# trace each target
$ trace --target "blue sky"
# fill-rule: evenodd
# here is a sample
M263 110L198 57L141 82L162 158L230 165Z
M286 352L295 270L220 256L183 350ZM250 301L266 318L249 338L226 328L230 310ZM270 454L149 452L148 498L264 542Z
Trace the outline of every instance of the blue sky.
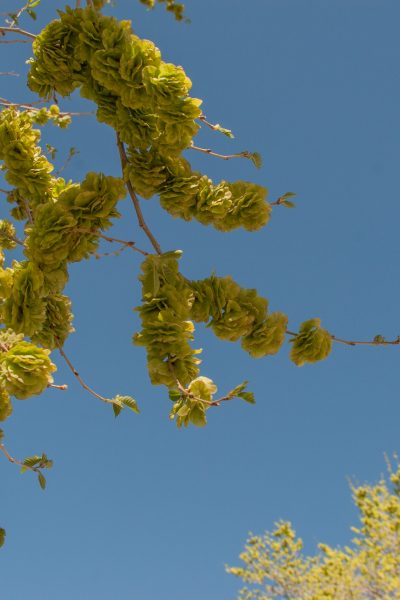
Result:
M83 392L57 355L56 383L69 383L69 392L48 391L43 396L15 403L14 414L4 426L9 451L21 457L45 450L55 463L44 494L29 473L21 476L13 465L1 461L1 523L9 534L0 558L1 591L3 600L155 600L234 600L240 582L224 573L224 563L235 564L249 530L259 534L281 518L291 520L311 553L319 541L343 545L352 537L348 527L356 520L347 479L375 481L385 469L384 454L399 451L398 348L335 347L329 359L316 365L297 368L288 360L289 344L275 357L253 360L236 345L216 340L210 331L197 327L196 345L204 347L202 373L213 378L222 393L247 378L258 400L255 407L237 401L210 412L207 428L179 431L167 419L170 404L164 389L149 385L144 352L129 341L139 325L133 307L140 303L139 255L126 253L71 266L68 292L72 298L76 329L65 349L84 379L104 395L132 394L141 406L141 415L123 414L116 421L109 408ZM160 208L157 199L142 202L145 215L164 249L183 249L182 271L191 278L230 274L245 287L254 287L269 300L271 309L287 312L291 330L310 317L321 317L323 325L337 337L368 340L378 333L394 339L400 332L398 320L399 124L400 87L398 75L400 6L397 0L216 0L186 1L191 25L178 24L162 9L149 13L134 0L119 0L112 14L131 19L136 34L154 40L167 60L182 65L193 81L193 95L204 99L203 109L208 118L234 130L235 141L204 130L196 142L219 152L260 151L265 163L259 172L247 161L226 162L189 151L191 163L215 179L248 179L269 187L271 201L288 190L298 193L297 210L276 209L268 226L255 234L237 231L225 235L197 224L174 220ZM43 139L57 146L62 157L71 145L80 150L65 175L79 182L90 169L118 176L120 169L112 131L89 116L75 121L66 132L47 127ZM1 46L0 71L18 70L20 77L1 77L1 95L19 103L33 98L23 83L29 44ZM139 247L147 247L147 241L138 230L129 200L121 201L122 219L115 224L114 237L136 240ZM35 32L52 17L58 2L42 2L38 21L23 24ZM90 105L76 95L61 102L65 110L87 110ZM1 11L16 6L9 0L1 0Z

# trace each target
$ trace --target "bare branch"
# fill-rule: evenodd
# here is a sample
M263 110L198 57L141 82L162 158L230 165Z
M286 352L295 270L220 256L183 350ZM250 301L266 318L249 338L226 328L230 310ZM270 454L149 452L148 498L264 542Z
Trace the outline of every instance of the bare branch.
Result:
M50 388L57 389L63 391L69 390L68 389L68 385L66 384L56 385L58 384L49 384L48 387Z
M60 344L60 340L56 338L58 345L58 350L76 379L82 387L92 395L105 403L113 405L114 403L109 399L104 397L96 392L85 383L73 365Z
M235 158L243 158L252 159L253 153L249 152L250 151L245 151L238 153L227 155L223 155L215 152L210 149L203 148L196 146L192 143L189 147L190 149L195 150L199 152L225 160L229 160Z
M125 167L127 164L127 158L124 146L117 132L117 143L120 156L123 178L133 203L134 207L137 217L139 225L143 230L147 236L151 243L157 254L162 254L161 248L158 242L148 227L144 219L143 214L141 210L140 204L132 185L129 180L125 180L124 173Z
M122 240L117 238L113 238L100 233L98 231L89 229L82 228L78 228L74 231L85 233L91 233L111 243L119 243L126 247L128 247L137 252L145 256L149 256L149 253L144 251L140 249L135 246L135 242Z
M378 346L389 346L400 345L400 335L393 340L389 341L383 338L383 336L377 335L374 339L365 341L360 341L348 340L342 339L330 334L330 336L333 342L341 343L346 345L353 346L361 345ZM286 333L291 336L297 337L298 333L287 330Z
M0 35L4 35L11 32L14 33L27 37L31 39L36 39L37 36L34 34L24 30L20 28L12 27L0 27Z
M14 40L0 40L0 44L8 44L25 43L31 43L27 40L21 40L18 39Z

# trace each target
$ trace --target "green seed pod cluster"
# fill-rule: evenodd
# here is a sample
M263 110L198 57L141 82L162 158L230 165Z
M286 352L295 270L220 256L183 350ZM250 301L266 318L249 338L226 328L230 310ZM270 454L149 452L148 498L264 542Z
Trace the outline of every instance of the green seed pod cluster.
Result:
M268 301L257 294L256 290L242 288L229 277L220 278L213 276L208 279L190 282L194 295L194 299L191 310L191 318L198 322L207 322L217 336L227 341L237 341L240 337L242 347L253 357L260 357L277 353L285 340L286 330L288 320L286 315L279 312L267 313Z
M191 348L189 343L193 338L194 327L189 318L192 296L192 292L186 281L179 272L178 261L181 252L177 251L158 255L150 255L142 264L142 276L141 274L143 304L137 308L142 322L142 331L134 336L134 342L138 345L145 346L147 350L149 375L153 384L163 384L169 387L174 387L177 379L185 386L198 375L198 365L200 361L196 356L199 352Z
M24 261L20 263L15 262L13 272L13 282L11 292L4 304L4 311L3 315L5 324L16 332L30 336L40 329L45 319L44 286L44 277L42 271L32 262L28 261Z
M200 427L207 425L206 411L210 405L209 403L213 401L213 394L217 392L217 387L212 380L204 376L200 376L193 380L189 385L185 394L175 390L170 391L170 397L174 402L170 415L171 420L175 419L178 427L184 426L186 427L191 423Z
M173 216L189 220L193 218L205 225L212 225L220 231L229 231L241 227L251 231L259 229L268 222L271 212L271 206L266 200L267 192L266 188L252 183L241 181L233 183L222 181L215 186L209 178L191 170L189 163L185 159L167 165L167 176L165 182L160 188L160 205Z
M332 338L328 331L321 327L321 322L319 318L315 318L303 322L297 334L292 341L292 347L290 357L293 362L298 366L302 366L306 363L313 363L326 358L330 354L332 343Z
M5 109L0 114L0 160L4 161L5 179L18 190L21 197L29 201L30 209L34 210L36 206L50 200L54 179L50 174L53 167L42 153L41 148L37 145L40 139L40 132L32 127L32 120L30 114L26 112L20 113L13 109ZM12 215L18 218L17 214Z
M23 334L16 334L13 330L9 329L0 329L0 352L4 352L8 350L23 340Z
M51 349L62 346L70 333L74 331L72 324L73 316L71 310L71 301L67 296L60 294L54 294L46 297L45 302L45 318L40 329L36 334L32 336L32 341L45 347Z
M10 396L5 389L0 387L0 421L4 421L11 415L13 411L13 407L11 401Z
M10 250L14 249L17 245L15 239L16 233L14 225L10 221L6 220L0 220L0 248L3 249Z
M181 67L162 61L160 52L151 41L141 39L133 34L128 21L119 22L113 18L101 15L96 8L72 9L67 7L66 12L59 12L60 20L52 23L42 31L33 44L34 54L28 79L29 88L46 98L54 91L66 96L79 86L81 95L98 104L97 119L115 128L121 141L129 145L128 162L124 170L124 177L130 181L137 193L145 198L160 194L161 206L174 216L189 220L193 218L206 225L212 225L222 231L230 231L239 227L252 231L263 227L270 219L271 207L266 201L267 189L259 185L243 181L232 183L222 181L216 185L206 176L192 171L189 163L180 156L191 143L199 128L196 120L201 114L201 101L188 96L192 84ZM167 0L168 9L176 11L180 5Z
M83 96L95 101L99 106L99 118L116 129L123 141L135 148L145 150L149 147L158 148L166 155L178 154L188 146L199 127L195 121L200 115L200 100L187 97L191 85L182 68L162 61L159 50L149 40L142 40L132 33L129 22L101 15L95 8L71 9L67 7L65 12L59 11L60 19L49 24L36 39L33 45L35 58L31 59L31 68L28 78L29 87L43 97L49 97L54 90L65 97L79 86Z
M21 341L5 352L0 353L0 379L1 385L9 394L14 396L18 399L26 399L34 395L42 393L53 381L51 374L56 368L49 358L50 351L36 346L30 342Z
M272 312L266 316L266 318L254 327L251 332L242 339L241 346L246 351L254 358L258 358L275 354L279 351L285 340L288 321L288 317L284 313L278 312Z
M262 322L266 315L268 301L257 294L256 290L242 288L230 277L219 278L215 276L203 280L190 282L194 293L194 300L191 315L193 320L207 322L211 319L209 325L217 336L228 341L236 341L250 332L256 324Z

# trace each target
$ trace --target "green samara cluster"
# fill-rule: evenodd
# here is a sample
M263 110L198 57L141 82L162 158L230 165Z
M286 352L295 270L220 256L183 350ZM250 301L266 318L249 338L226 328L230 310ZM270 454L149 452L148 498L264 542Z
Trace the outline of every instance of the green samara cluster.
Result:
M122 179L89 172L81 184L76 184L51 176L53 166L43 154L39 144L40 132L32 126L34 122L41 124L49 119L58 120L59 109L52 107L44 110L19 112L13 109L4 109L0 114L0 157L5 179L14 187L7 196L11 206L11 215L17 220L25 221L24 240L18 240L15 226L8 220L0 220L0 319L4 328L0 330L0 419L10 416L12 408L9 395L21 400L39 394L52 382L51 374L55 368L49 357L50 351L63 345L72 329L71 301L62 292L68 278L68 263L82 260L96 252L99 239L97 234L111 226L111 219L119 216L116 205L126 194ZM26 259L13 261L10 267L4 267L4 251L13 250L21 244Z
M191 82L182 68L162 61L160 52L153 43L133 35L129 21L120 22L99 12L105 1L95 0L92 7L72 9L68 7L37 36L33 44L34 58L30 59L29 88L48 100L56 93L66 97L76 90L97 104L97 119L116 129L123 167L123 179L89 172L80 184L53 175L53 166L40 147L40 126L50 121L62 128L71 120L56 104L48 108L19 110L6 107L0 114L0 158L5 179L13 188L7 194L12 218L21 222L17 228L8 220L0 220L0 364L0 420L7 418L12 412L11 395L20 400L39 394L51 385L54 366L49 357L51 351L62 347L72 328L71 300L62 293L68 279L68 264L96 254L101 233L110 227L112 219L118 217L117 204L131 188L145 199L159 194L161 206L173 216L187 220L196 219L221 231L229 231L239 227L252 231L264 226L270 218L271 206L266 200L267 190L259 185L243 181L213 183L207 176L193 170L182 154L198 131L201 101L189 96ZM243 288L230 277L213 276L192 282L179 273L180 250L166 253L148 255L141 266L142 304L138 308L143 328L134 337L134 343L146 347L151 383L167 385L173 405L170 417L179 425L205 425L207 408L219 403L213 397L217 389L213 382L199 373L200 351L191 347L194 337L194 322L204 323L222 340L240 342L243 349L256 358L276 354L286 339L288 318L284 313L268 311L268 301L257 294L256 290ZM291 358L298 365L323 359L330 353L332 336L320 326L319 318L303 323L299 335L294 335ZM253 403L252 393L244 391L247 384L240 384L223 398L237 397ZM131 397L117 396L112 402L116 414L125 406L138 410ZM5 264L4 253L20 247L24 257ZM174 12L180 4L167 0L165 5ZM24 239L18 239L17 232L22 230ZM142 2L152 7L155 1Z
M59 11L60 19L49 24L33 42L34 56L28 78L29 87L43 97L48 98L55 92L66 97L79 87L81 95L97 103L97 118L114 128L122 142L128 144L128 162L124 171L124 178L130 181L137 192L146 199L158 193L162 207L174 216L189 220L194 218L205 225L212 225L223 232L242 227L250 231L263 227L269 221L271 206L266 201L267 189L259 185L243 181L232 183L223 181L216 185L206 176L192 170L190 164L180 155L190 145L199 128L197 120L201 115L201 100L188 96L192 84L181 67L162 61L160 52L154 44L133 34L129 22L102 15L94 8L74 9L68 8L63 12Z
M180 250L159 255L151 255L142 264L142 273L139 278L142 283L142 305L137 307L142 323L142 330L134 336L134 343L146 347L148 359L148 369L152 383L167 385L174 404L170 418L176 418L177 426L186 425L190 422L200 426L206 423L205 413L216 390L215 384L207 377L198 377L200 360L198 356L202 352L191 348L190 343L194 338L194 328L193 321L206 323L220 339L233 342L241 340L241 346L253 357L258 358L277 353L285 341L288 319L283 312L268 312L268 301L258 295L255 289L244 289L230 277L221 277L212 276L204 280L190 281L179 272ZM320 319L313 319L304 323L294 340L291 355L293 362L300 366L307 362L316 362L325 358L329 354L331 346L331 335L320 327Z

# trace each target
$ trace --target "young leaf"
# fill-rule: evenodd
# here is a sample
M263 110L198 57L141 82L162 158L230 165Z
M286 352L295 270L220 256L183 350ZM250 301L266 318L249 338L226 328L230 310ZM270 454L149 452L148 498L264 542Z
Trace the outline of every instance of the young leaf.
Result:
M177 390L170 389L168 393L169 395L170 400L173 402L175 402L181 398L181 393Z
M214 130L219 132L228 137L232 139L234 138L234 136L231 130L228 129L223 127L219 124L215 124L214 129Z
M251 160L257 169L261 168L262 164L262 159L261 155L257 152L253 152L255 153L250 153L249 156L250 160Z
M287 200L284 200L280 203L283 205L288 208L294 208L296 207L295 203L292 202Z
M114 402L113 402L112 406L114 413L115 417L119 416L122 410L122 406Z
M242 392L238 394L238 398L239 397L246 401L247 403L254 404L256 403L254 396L254 393L250 392Z
M120 409L118 413L119 415L120 410L125 406L129 408L138 415L140 411L135 400L131 397L129 396L125 396L117 395L112 399L113 405L113 407L116 406Z
M28 8L27 10L27 14L34 20L38 19L37 18L36 12Z
M0 528L0 549L4 544L5 542L6 532L4 528Z
M1 428L0 431L0 443L1 445L3 438L4 440L4 432Z
M40 486L42 490L44 490L46 486L46 480L43 474L42 473L38 473L38 481Z
M34 456L28 457L27 457L23 460L23 464L27 466L28 467L33 467L40 463L42 459L42 457L35 455Z

